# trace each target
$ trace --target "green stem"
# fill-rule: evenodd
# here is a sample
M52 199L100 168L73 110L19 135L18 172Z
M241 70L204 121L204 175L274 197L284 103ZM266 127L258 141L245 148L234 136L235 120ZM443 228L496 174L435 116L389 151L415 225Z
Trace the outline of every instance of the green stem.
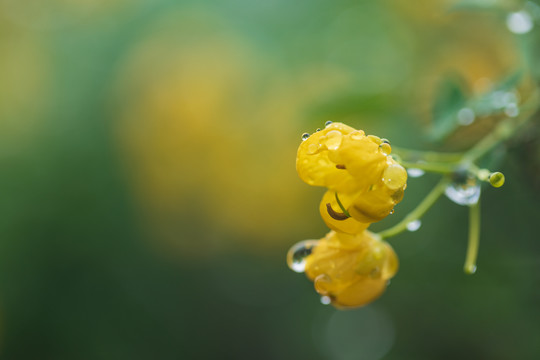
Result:
M407 224L413 221L420 219L438 199L443 193L450 181L449 177L443 177L440 181L422 201L419 205L402 220L399 223L392 227L379 233L379 236L383 239L391 237L396 235L406 230L407 228Z
M412 150L403 148L397 147L392 146L392 153L396 154L410 161L440 162L456 162L460 161L463 156L463 153L449 153L429 151Z
M339 206L343 212L347 217L351 217L351 215L349 213L342 204L338 196L338 194L339 193L335 192L335 198Z
M449 164L441 163L417 163L402 161L398 161L402 166L406 168L415 168L431 172L446 174L449 174L454 172L458 164L456 163L447 163Z
M462 160L463 163L471 163L482 157L496 146L501 142L509 138L515 131L509 121L503 121L497 126L495 130L488 134L466 153Z
M470 205L469 218L469 236L468 245L465 263L464 268L465 273L470 274L474 274L476 271L476 261L478 252L480 233L480 200L476 204Z

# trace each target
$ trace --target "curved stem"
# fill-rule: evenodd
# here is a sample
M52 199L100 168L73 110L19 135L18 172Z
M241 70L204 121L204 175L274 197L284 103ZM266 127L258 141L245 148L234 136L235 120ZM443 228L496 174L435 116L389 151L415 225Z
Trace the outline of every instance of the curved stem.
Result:
M335 193L335 198L339 206L343 212L346 216L347 218L351 217L351 216L347 210L342 204L339 198L337 191Z
M443 177L439 182L414 210L409 213L406 217L397 224L390 228L379 233L379 235L382 239L391 237L396 235L406 230L407 228L407 224L413 221L420 219L438 199L443 193L446 188L450 182L450 179L447 177Z
M470 274L474 274L476 271L476 261L478 252L480 233L480 203L479 200L476 204L470 205L469 218L469 237L466 258L464 266L465 273Z
M463 156L463 153L439 152L414 150L392 146L392 153L396 154L410 161L442 162L456 162L460 161Z

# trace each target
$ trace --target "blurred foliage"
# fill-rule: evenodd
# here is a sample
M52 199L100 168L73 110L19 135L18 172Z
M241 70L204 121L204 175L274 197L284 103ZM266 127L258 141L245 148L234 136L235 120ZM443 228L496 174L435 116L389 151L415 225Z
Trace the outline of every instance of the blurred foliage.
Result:
M286 248L300 239L319 236L325 229L317 210L321 190L304 187L294 171L295 152L302 133L322 126L326 120L341 121L391 139L393 144L424 149L462 149L474 143L498 121L489 117L459 129L440 144L428 138L438 86L450 76L460 77L467 99L484 94L489 88L525 68L517 88L523 96L535 86L539 68L530 66L540 59L537 2L474 1L475 6L453 7L458 1L352 0L247 1L101 0L0 0L0 276L0 359L176 359L180 358L261 359L537 359L540 355L540 260L535 223L539 215L540 146L536 121L524 136L499 151L507 155L499 165L508 180L502 189L485 189L479 271L473 278L461 274L466 238L466 211L443 199L427 214L419 231L403 235L393 243L402 267L383 298L363 309L341 313L320 304L306 279L290 274L285 263ZM389 226L415 206L435 180L428 176L410 180L404 201L380 228ZM527 34L514 34L507 29L507 14L526 7L536 24Z

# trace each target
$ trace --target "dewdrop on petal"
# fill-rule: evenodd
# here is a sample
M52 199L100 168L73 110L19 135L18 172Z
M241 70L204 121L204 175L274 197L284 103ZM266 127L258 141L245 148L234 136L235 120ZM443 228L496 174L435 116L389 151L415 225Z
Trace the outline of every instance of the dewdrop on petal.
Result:
M388 166L385 170L383 174L383 180L385 184L388 188L392 190L396 190L403 187L406 183L407 179L407 172L400 164L395 163Z
M380 144L379 147L384 154L386 155L390 155L391 151L392 151L391 146L388 142L384 142Z
M336 130L333 130L327 133L326 137L325 144L329 151L330 150L337 150L341 144L343 135L340 131Z

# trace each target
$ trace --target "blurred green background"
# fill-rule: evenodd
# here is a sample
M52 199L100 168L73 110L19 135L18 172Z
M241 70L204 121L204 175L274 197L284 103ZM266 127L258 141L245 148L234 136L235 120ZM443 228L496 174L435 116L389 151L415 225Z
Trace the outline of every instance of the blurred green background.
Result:
M507 183L500 189L484 188L482 199L482 233L477 275L467 277L462 271L467 239L467 209L442 198L426 216L420 230L391 239L402 264L386 293L374 303L359 310L341 311L321 304L309 280L286 268L286 250L299 240L322 237L327 231L317 211L323 190L305 185L296 176L294 161L301 134L323 126L326 120L341 121L391 140L392 144L419 149L465 149L489 130L490 120L461 129L441 145L425 140L437 86L449 74L457 74L472 95L539 60L537 27L523 35L510 32L506 16L525 7L537 22L536 4L517 1L469 1L463 9L448 11L457 1L245 0L201 1L143 0L0 0L0 359L540 359L540 249L538 230L540 192L538 126L529 127L529 136L513 142L496 169L505 172ZM379 231L398 221L419 202L438 178L426 175L410 181L405 197L394 215L373 227Z

